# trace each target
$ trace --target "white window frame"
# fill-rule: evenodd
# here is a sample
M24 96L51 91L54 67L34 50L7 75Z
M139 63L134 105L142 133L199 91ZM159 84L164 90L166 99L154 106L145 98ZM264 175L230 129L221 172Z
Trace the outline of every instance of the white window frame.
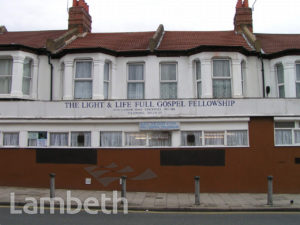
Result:
M90 131L70 131L69 134L69 146L72 148L90 148L92 145L92 132ZM72 143L72 134L74 133L84 133L82 134L87 133L91 134L90 135L90 145L88 146L83 146L85 145L81 146L73 146Z
M235 130L233 129L229 129L231 130L225 130L225 134L226 136L225 138L226 142L226 146L231 147L249 147L249 134L248 130L243 130L239 129ZM245 145L229 145L228 142L228 133L230 133L231 132L246 132L247 142Z
M11 74L3 74L1 75L0 73L0 77L3 78L9 78L10 80L10 85L7 93L0 93L0 95L7 95L11 94L12 85L13 73L13 58L9 56L0 56L0 60L10 60L11 62Z
M22 82L22 91L23 95L25 95L30 96L31 94L32 82L33 66L33 59L32 59L28 57L27 56L24 60L23 67ZM24 69L26 60L29 60L30 65L31 63L30 68L30 74L29 76L25 76ZM24 80L27 80L25 79L29 80L29 93L25 93L24 90Z
M49 146L49 132L45 131L38 130L40 131L28 131L27 134L27 146L29 147L33 147L44 148ZM46 133L47 136L46 141L46 146L39 146L37 142L37 145L29 145L29 133L40 133L42 132Z
M172 132L168 131L144 131L146 132L140 131L125 131L124 134L124 146L128 148L128 147L139 148L171 148L172 146ZM166 146L150 146L150 135L153 133L169 133L170 137L170 145ZM134 134L138 134L145 135L146 139L146 144L144 145L128 145L126 142L126 134L130 134L130 133Z
M297 97L297 85L299 85L300 86L300 77L298 81L297 76L297 71L300 75L300 62L296 62L296 69L295 67L296 73L296 78L295 76L296 84L296 98L300 98L300 91L299 89L299 93ZM297 69L298 67L298 71ZM300 89L300 87L298 88Z
M124 137L123 133L125 132L119 131L110 131L102 130L104 131L100 131L99 144L100 148L119 148L123 147ZM101 137L102 133L120 133L121 135L121 145L119 146L102 146Z
M222 130L204 130L203 133L203 143L204 141L203 145L204 144L203 146L211 146L209 147L213 146L218 147L222 147L227 145L226 139L227 135L226 136L226 131ZM207 145L205 141L206 140L205 138L205 134L210 132L212 133L216 132L214 133L220 133L222 132L224 136L224 144L222 145Z
M180 146L183 147L203 147L203 130L187 130L189 131L182 130L180 134L180 138L181 142ZM201 137L201 145L184 145L182 141L183 139L183 133L189 133L193 135L194 135L195 132L201 132L201 135L198 136ZM189 134L185 137L187 138L187 137ZM187 143L189 142L187 141L186 141Z
M2 145L3 147L7 147L12 148L21 146L20 145L20 132L16 131L3 131L2 134ZM5 139L4 138L5 134L17 134L18 136L18 145L5 145L4 142Z
M212 90L213 98L232 98L233 94L233 81L232 76L233 78L232 71L232 66L231 59L229 58L213 58L212 61L212 85L213 87L214 81L215 80L230 80L230 86L231 92L229 97L223 97L225 96L218 97L214 96L214 88L212 87ZM226 77L215 76L214 66L214 62L217 61L228 61L229 66L229 70L230 76Z
M91 59L76 59L74 62L75 66L74 67L73 86L74 87L73 89L73 93L74 99L84 100L86 99L88 100L93 98L93 76L94 72L93 74L94 67L93 60ZM92 88L91 92L92 94L90 98L76 98L75 95L76 81L84 81L82 82L86 81L91 82L91 90ZM76 70L77 64L79 62L91 62L91 77L89 78L76 78L76 72L77 68Z
M274 121L274 143L275 147L290 146L300 146L300 143L296 143L295 132L296 131L300 131L300 122L298 121ZM291 134L292 143L290 144L276 144L276 131L278 130L282 130L291 131L292 136ZM279 123L282 122L289 122L294 123L294 127L292 128L285 127L281 128L277 128L275 127L275 123Z
M202 74L201 61L199 60L195 60L194 63L194 74L196 86L196 98L202 98ZM197 68L198 68L197 65L199 62L200 74L200 79L198 79L197 73L199 72ZM201 88L201 93L198 92L199 88L198 90L199 84Z
M88 130L80 131L75 130L69 131L62 130L64 131L44 131L40 130L36 131L32 130L27 132L27 142L26 146L29 148L37 147L40 148L91 148L93 143L93 138L92 131ZM29 132L37 132L35 133L42 132L46 132L47 134L47 142L46 146L30 146L28 142L29 138ZM72 146L71 137L72 139L72 133L90 133L91 141L89 146ZM51 145L51 134L67 134L68 136L68 141L67 145L62 146L56 145ZM5 132L8 133L15 133L13 132Z
M127 65L127 99L136 100L141 99L145 99L145 86L146 88L145 83L145 63L143 62L128 62ZM143 67L143 80L130 80L129 77L129 67L132 65L142 65ZM143 98L129 98L129 84L139 84L137 83L142 83L143 85Z
M68 131L50 131L49 133L48 131L49 143L48 141L49 145L48 145L51 149L51 147L54 148L65 148L70 147L70 132ZM68 141L67 145L62 146L58 145L51 145L51 134L68 134Z
M148 137L147 132L134 131L132 132L124 132L124 138L125 136L124 142L124 146L127 147L134 147L136 148L141 147L141 148L149 146L148 141ZM127 141L126 135L128 134L140 134L141 136L145 136L146 142L145 140L145 145L130 145L126 143Z
M160 72L159 76L160 82L160 99L177 99L178 97L178 63L176 62L160 62ZM163 84L164 83L176 83L177 87L176 85L176 97L174 98L162 98L161 93L162 95L161 90L161 84ZM170 65L175 65L176 67L176 79L174 80L164 80L160 79L162 78L162 65L167 65L165 64Z
M60 99L63 100L64 93L64 89L65 75L65 64L63 61L60 65L60 86L59 84L60 92Z
M245 148L249 147L249 131L245 129L230 129L226 130L182 130L181 133L180 138L181 136L181 147L189 147L206 148L225 147L230 148ZM245 145L228 145L227 137L229 132L237 132L240 131L247 132L247 144ZM182 140L182 132L201 132L201 137L202 145L196 145L192 146L188 145L183 145ZM223 132L224 136L224 145L206 145L205 142L205 133L209 133L207 132Z
M284 67L282 63L277 63L275 66L276 82L277 88L278 98L285 98L285 80ZM283 75L283 83L279 83L278 74L278 67L280 66L282 67ZM284 96L280 96L280 87L283 87L284 92Z
M294 129L293 136L294 139L293 140L294 142L293 143L297 146L299 146L300 145L300 141L299 143L297 142L296 141L296 136L295 138L296 134L295 135L296 131L299 132L300 132L300 121L297 126L296 124L296 128Z
M246 74L247 68L246 70L247 66L245 60L242 60L241 65L241 80L242 94L245 98L246 94L246 86L247 82L246 81Z
M104 67L103 82L103 95L105 100L110 99L111 85L111 64L112 66L111 62L107 61L104 63ZM108 79L106 79L105 75L106 75L105 71L106 72L105 68L107 67L108 71ZM104 90L105 83L107 86L107 93L105 93L105 88Z

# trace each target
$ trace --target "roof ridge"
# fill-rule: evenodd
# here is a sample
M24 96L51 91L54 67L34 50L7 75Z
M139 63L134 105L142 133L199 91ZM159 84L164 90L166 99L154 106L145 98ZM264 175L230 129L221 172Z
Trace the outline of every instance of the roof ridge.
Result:
M135 32L97 32L89 33L89 35L100 34L131 34L146 33L155 33L155 31L143 31L139 32L133 31Z
M288 36L295 35L300 35L300 33L296 34L291 33L293 34L289 33L253 33L256 35L284 35Z
M9 31L6 33L19 33L28 32L26 33L33 32L53 32L64 31L68 31L68 29L62 29L60 30L37 30L23 31Z
M227 30L213 31L170 31L166 30L165 32L178 32L187 33L191 32L198 33L204 33L207 32L205 33L214 32L236 32L233 30Z

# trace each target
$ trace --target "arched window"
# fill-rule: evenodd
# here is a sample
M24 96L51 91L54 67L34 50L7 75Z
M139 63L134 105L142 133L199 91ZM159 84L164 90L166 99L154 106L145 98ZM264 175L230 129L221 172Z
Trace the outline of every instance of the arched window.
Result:
M10 94L11 90L12 77L12 73L13 59L10 57L1 57L0 60L0 94Z

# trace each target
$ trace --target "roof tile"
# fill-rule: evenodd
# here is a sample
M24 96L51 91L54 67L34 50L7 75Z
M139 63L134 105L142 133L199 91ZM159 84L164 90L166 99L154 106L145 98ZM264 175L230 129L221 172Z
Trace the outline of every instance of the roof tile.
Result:
M201 46L239 46L243 47L248 50L252 50L245 40L241 35L237 34L233 31L176 31L168 31L164 33L164 37L159 47L159 50L186 50L194 48Z
M37 48L45 48L47 39L56 39L68 31L66 30L54 30L52 31L36 31L16 32L7 32L3 34L0 34L0 45L5 45L16 44L23 45L28 47Z
M166 31L160 44L157 50L168 50L172 51L177 50L189 50L200 46L243 47L249 51L253 51L241 34L237 34L233 31ZM83 37L79 37L63 48L66 49L95 48L103 48L115 51L139 51L148 50L149 40L156 32L129 32L127 33L89 33ZM36 31L14 32L7 32L3 34L0 34L0 45L5 45L18 44L34 48L45 48L47 39L55 39L61 36L67 32L67 30L55 30L51 31ZM270 54L291 49L300 49L300 34L255 34L258 40L260 40L262 47L266 54Z
M99 47L108 49L116 51L127 51L144 50L148 50L149 40L156 32L133 32L131 33L89 33L84 37L80 37L65 47L65 49L82 48L99 48Z
M255 34L257 38L261 43L262 49L263 49L265 53L270 54L286 50L293 49L300 49L300 34Z

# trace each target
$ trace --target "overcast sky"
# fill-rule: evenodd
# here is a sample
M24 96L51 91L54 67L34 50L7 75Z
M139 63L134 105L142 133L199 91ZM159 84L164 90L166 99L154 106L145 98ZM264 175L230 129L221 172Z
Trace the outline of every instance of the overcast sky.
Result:
M237 0L86 0L90 8L90 12L93 21L92 26L92 32L115 32L148 31L156 30L159 24L163 24L166 30L196 30L201 31L208 30L233 30L233 19ZM67 5L72 6L72 0L0 0L0 25L5 25L8 31L50 30L56 30L67 29L68 18ZM259 33L300 33L300 0L257 0L254 9L253 14L254 32ZM249 0L249 4L251 7L255 0Z

